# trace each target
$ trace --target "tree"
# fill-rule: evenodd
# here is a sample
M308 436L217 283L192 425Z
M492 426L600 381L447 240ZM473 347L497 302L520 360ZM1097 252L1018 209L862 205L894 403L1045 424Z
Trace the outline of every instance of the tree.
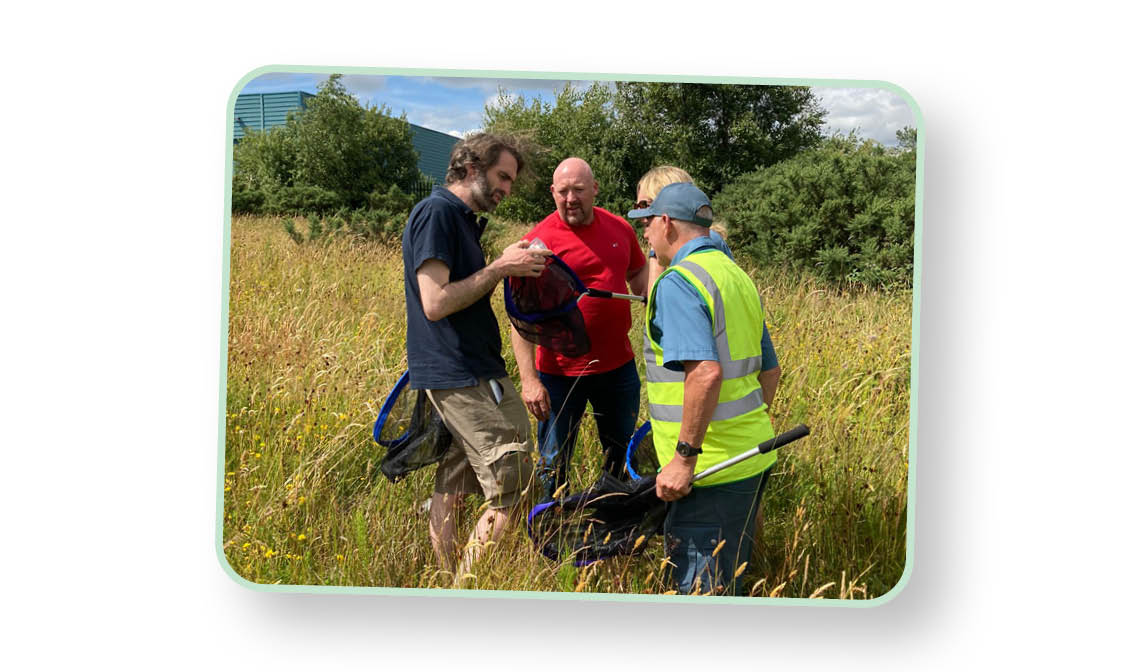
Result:
M409 192L419 177L417 154L412 143L411 129L404 117L394 118L386 107L362 106L346 89L336 73L319 87L317 96L309 100L307 108L291 112L284 126L247 134L234 149L234 204L250 202L246 192L257 191L263 195L254 201L273 211L278 203L284 210L309 209L304 203L322 211L338 207L359 208L366 207L373 192L386 192L393 186Z
M632 199L632 187L623 167L621 138L615 133L616 120L611 91L605 83L596 82L587 89L581 90L568 85L559 92L553 104L543 102L537 97L531 101L509 97L502 91L496 103L485 108L483 125L488 131L520 137L527 150L528 164L527 174L514 186L512 196L497 209L500 216L526 221L538 221L554 208L549 189L554 170L561 161L572 156L580 157L589 163L600 186L595 205L617 212L627 207Z
M617 82L596 82L583 91L566 85L552 105L537 98L529 101L502 96L484 111L484 127L491 131L520 135L529 140L533 180L521 181L498 211L501 216L534 222L553 208L549 192L550 177L559 160L578 155L590 164L601 187L596 204L619 214L630 209L638 180L651 166L669 163L685 168L710 197L737 176L788 158L820 143L823 111L808 87Z
M294 183L323 188L340 194L348 207L360 207L366 203L368 195L375 190L394 185L408 191L419 175L417 166L418 158L413 146L410 127L404 117L394 118L387 107L363 106L349 93L340 80L340 75L333 74L318 89L318 93L286 128L295 151L296 163L294 174Z
M638 152L628 157L642 173L653 165L672 164L685 168L701 187L713 193L738 176L789 158L801 151L818 145L822 138L821 129L825 112L808 87L687 83L619 82L616 86L615 106L621 133Z
M896 132L896 137L900 151L915 151L917 144L917 129L909 126L906 126Z

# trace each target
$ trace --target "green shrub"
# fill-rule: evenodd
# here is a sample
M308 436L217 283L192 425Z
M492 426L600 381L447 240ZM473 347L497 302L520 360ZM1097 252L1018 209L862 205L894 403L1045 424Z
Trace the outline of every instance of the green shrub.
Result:
M235 184L231 192L231 210L233 213L252 214L263 214L267 200L267 196L264 190L257 188L253 188L242 185Z
M833 284L856 284L873 287L910 287L913 275L915 153L911 148L889 149L873 141L859 139L852 135L832 137L818 149L806 151L792 158L745 175L726 186L713 200L713 209L729 230L729 244L736 253L751 257L759 264L783 265L808 271Z
M343 207L344 203L336 192L314 186L292 186L278 188L269 191L264 210L274 214L284 214L303 215L311 213L328 213Z

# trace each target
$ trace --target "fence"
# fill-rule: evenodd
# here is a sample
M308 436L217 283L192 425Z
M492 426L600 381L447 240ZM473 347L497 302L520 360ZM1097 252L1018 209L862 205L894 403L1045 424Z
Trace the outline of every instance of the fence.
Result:
M428 196L435 185L435 181L430 177L421 173L419 177L411 186L408 190L410 194L414 196L417 202Z

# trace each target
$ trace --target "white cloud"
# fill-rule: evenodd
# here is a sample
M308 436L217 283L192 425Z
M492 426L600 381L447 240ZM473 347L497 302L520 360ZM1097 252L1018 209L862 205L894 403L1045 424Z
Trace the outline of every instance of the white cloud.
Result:
M363 98L370 98L386 88L387 82L387 76L369 75L359 75L347 74L342 77L341 81L347 89L353 91Z
M843 88L813 87L813 91L819 98L823 107L828 113L824 121L825 133L830 134L838 132L844 134L854 131L860 136L873 139L889 146L896 145L895 132L906 126L917 126L913 112L905 99L891 91L874 88Z
M500 109L505 104L510 104L518 101L523 98L520 94L503 90L501 94L498 90L493 94L486 97L484 101L484 108Z

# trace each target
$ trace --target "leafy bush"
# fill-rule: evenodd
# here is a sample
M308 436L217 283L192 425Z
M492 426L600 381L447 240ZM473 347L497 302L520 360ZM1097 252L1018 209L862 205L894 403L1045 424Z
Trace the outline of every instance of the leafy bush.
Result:
M288 186L278 188L268 191L264 211L275 214L289 214L302 215L310 213L329 213L345 206L337 192L314 186Z
M290 113L285 125L262 132L250 131L234 147L234 192L244 194L233 203L249 208L259 204L263 213L284 214L307 210L324 213L341 207L360 208L368 205L370 195L378 190L387 191L392 185L409 191L420 178L410 127L403 117L391 117L387 108L363 107L345 88L336 74L319 86L318 94L308 101L307 108ZM264 191L265 197L259 200L250 194L254 190Z
M234 182L231 192L231 211L235 213L254 214L260 214L264 212L268 198L264 190L254 187L250 187Z
M831 283L852 283L876 287L909 286L913 276L915 157L913 146L890 150L873 141L859 139L853 135L832 137L818 149L807 151L770 167L744 175L725 187L713 200L714 212L727 224L730 244L735 252L749 256L762 264L785 264L793 268L808 270Z
M295 218L287 217L282 223L283 229L297 244L329 240L334 236L345 236L384 241L390 243L397 242L402 235L408 216L408 212L393 212L382 209L365 208L350 210L343 207L323 215L311 212L305 215L307 231L303 233L297 229Z

